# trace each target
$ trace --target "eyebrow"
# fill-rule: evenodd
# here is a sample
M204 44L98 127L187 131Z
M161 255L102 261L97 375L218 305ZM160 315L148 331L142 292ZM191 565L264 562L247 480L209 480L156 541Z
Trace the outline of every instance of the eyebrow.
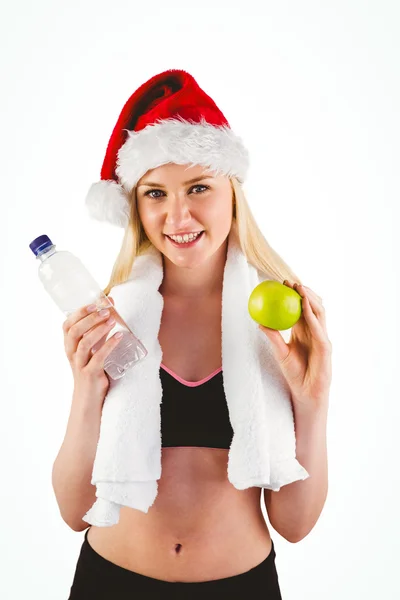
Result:
M182 183L184 184L182 185L188 185L188 184L200 181L207 179L213 179L213 177L209 176L204 176L202 177L197 177L192 179ZM166 186L160 183L154 182L144 182L137 187L140 187L144 186L155 187L160 187L165 188Z

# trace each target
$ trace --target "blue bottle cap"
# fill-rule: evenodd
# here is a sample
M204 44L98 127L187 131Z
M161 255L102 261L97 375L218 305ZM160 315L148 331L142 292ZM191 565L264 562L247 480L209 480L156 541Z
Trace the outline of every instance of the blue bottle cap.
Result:
M29 245L30 248L35 255L36 256L47 248L53 245L53 243L50 238L46 235L41 235L32 241Z

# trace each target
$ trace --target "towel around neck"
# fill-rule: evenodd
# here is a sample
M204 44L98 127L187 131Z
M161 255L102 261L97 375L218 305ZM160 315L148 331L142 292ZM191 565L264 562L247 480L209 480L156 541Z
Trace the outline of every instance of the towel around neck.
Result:
M158 338L163 307L163 298L159 291L163 276L162 254L152 245L145 253L136 258L129 279L111 290L116 309L133 332L143 342L149 354L118 380L112 380L103 407L98 445L94 463L91 483L96 486L96 501L83 518L89 525L110 526L118 523L121 505L147 513L155 501L158 491L158 481L162 476L161 415L162 388L159 371L162 360L162 351ZM228 455L227 475L231 484L239 490L255 486L277 491L283 486L310 476L297 460L294 420L289 388L273 355L269 340L248 314L248 299L255 286L268 277L249 264L240 247L236 228L233 224L228 240L228 249L223 280L222 303L222 356L223 382L231 424L234 432Z

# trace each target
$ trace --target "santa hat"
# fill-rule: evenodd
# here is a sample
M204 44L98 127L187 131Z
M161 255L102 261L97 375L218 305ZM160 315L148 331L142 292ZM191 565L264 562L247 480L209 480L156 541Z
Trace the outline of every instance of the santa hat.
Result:
M101 171L101 180L92 184L86 197L86 205L92 218L125 228L128 224L130 211L128 196L141 177L149 170L168 163L200 165L216 173L235 177L243 183L248 167L248 153L241 139L232 131L228 122L213 100L201 89L193 77L186 71L171 69L154 76L133 93L124 106L110 138Z

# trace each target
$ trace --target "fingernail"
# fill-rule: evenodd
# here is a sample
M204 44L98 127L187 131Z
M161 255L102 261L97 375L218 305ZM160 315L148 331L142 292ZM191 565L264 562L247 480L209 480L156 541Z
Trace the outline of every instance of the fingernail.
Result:
M92 304L87 307L87 311L88 313L92 313L92 312L96 311L97 307L95 304Z

